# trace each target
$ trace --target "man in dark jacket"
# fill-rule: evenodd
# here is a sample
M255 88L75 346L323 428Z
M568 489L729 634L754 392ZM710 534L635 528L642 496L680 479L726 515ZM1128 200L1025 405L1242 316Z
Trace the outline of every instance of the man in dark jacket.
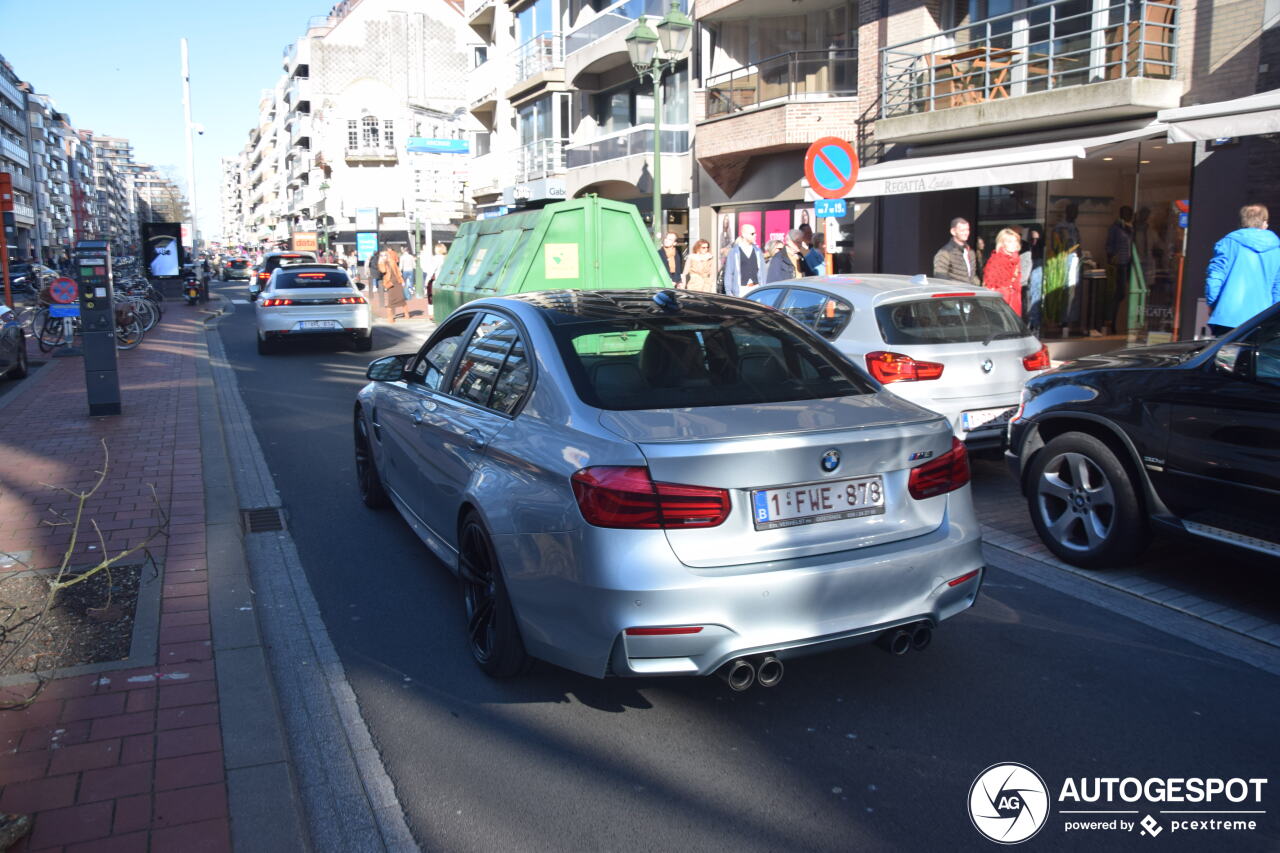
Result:
M981 285L980 272L974 251L968 244L970 225L968 221L961 217L956 217L951 222L950 230L951 238L934 256L933 267L933 276L977 286Z
M765 283L770 283L798 278L806 274L802 254L801 243L805 234L799 229L791 229L787 234L782 248L777 251L769 261L765 277Z
M1241 228L1230 233L1216 243L1206 276L1206 299L1212 313L1209 318L1210 329L1216 335L1224 334L1280 300L1280 238L1268 228L1269 211L1262 204L1250 204L1240 210Z

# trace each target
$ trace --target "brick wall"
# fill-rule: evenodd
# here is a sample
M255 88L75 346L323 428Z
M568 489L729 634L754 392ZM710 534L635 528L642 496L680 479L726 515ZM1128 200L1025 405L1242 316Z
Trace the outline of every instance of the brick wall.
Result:
M823 136L836 136L847 139L854 138L858 113L858 100L850 99L788 104L741 113L730 118L705 123L698 127L698 157L702 159L745 152L762 153L789 147L807 146L816 138Z

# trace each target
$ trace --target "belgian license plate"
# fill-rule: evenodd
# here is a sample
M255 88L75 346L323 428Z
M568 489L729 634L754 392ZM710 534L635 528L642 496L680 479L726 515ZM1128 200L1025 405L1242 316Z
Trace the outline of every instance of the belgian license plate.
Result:
M330 320L312 320L310 321L300 321L299 325L301 329L329 330L341 328L336 321Z
M767 530L882 514L886 511L882 476L876 475L859 478L804 484L752 491L753 521L756 530Z
M1007 422L1016 410L1016 405L1007 407L997 407L963 412L961 416L961 426L964 431L969 431L985 427L991 427L1003 425Z

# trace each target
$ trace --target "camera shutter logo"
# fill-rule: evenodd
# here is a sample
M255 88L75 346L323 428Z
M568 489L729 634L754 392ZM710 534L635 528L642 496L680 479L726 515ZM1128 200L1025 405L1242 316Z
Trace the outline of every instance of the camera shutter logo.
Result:
M1047 788L1042 778L1032 769L1024 765L1010 762L993 765L982 772L975 780L970 790L968 805L971 820L978 831L990 840L1004 844L1020 843L1033 837L1046 823L1049 812L1049 798Z

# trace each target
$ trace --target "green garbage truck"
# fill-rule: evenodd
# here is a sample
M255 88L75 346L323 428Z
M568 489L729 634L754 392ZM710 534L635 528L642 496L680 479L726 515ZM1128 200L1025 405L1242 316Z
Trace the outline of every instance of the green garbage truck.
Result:
M536 209L462 224L434 284L434 316L439 321L466 302L482 297L557 289L626 289L670 286L671 282L634 204L586 196Z

